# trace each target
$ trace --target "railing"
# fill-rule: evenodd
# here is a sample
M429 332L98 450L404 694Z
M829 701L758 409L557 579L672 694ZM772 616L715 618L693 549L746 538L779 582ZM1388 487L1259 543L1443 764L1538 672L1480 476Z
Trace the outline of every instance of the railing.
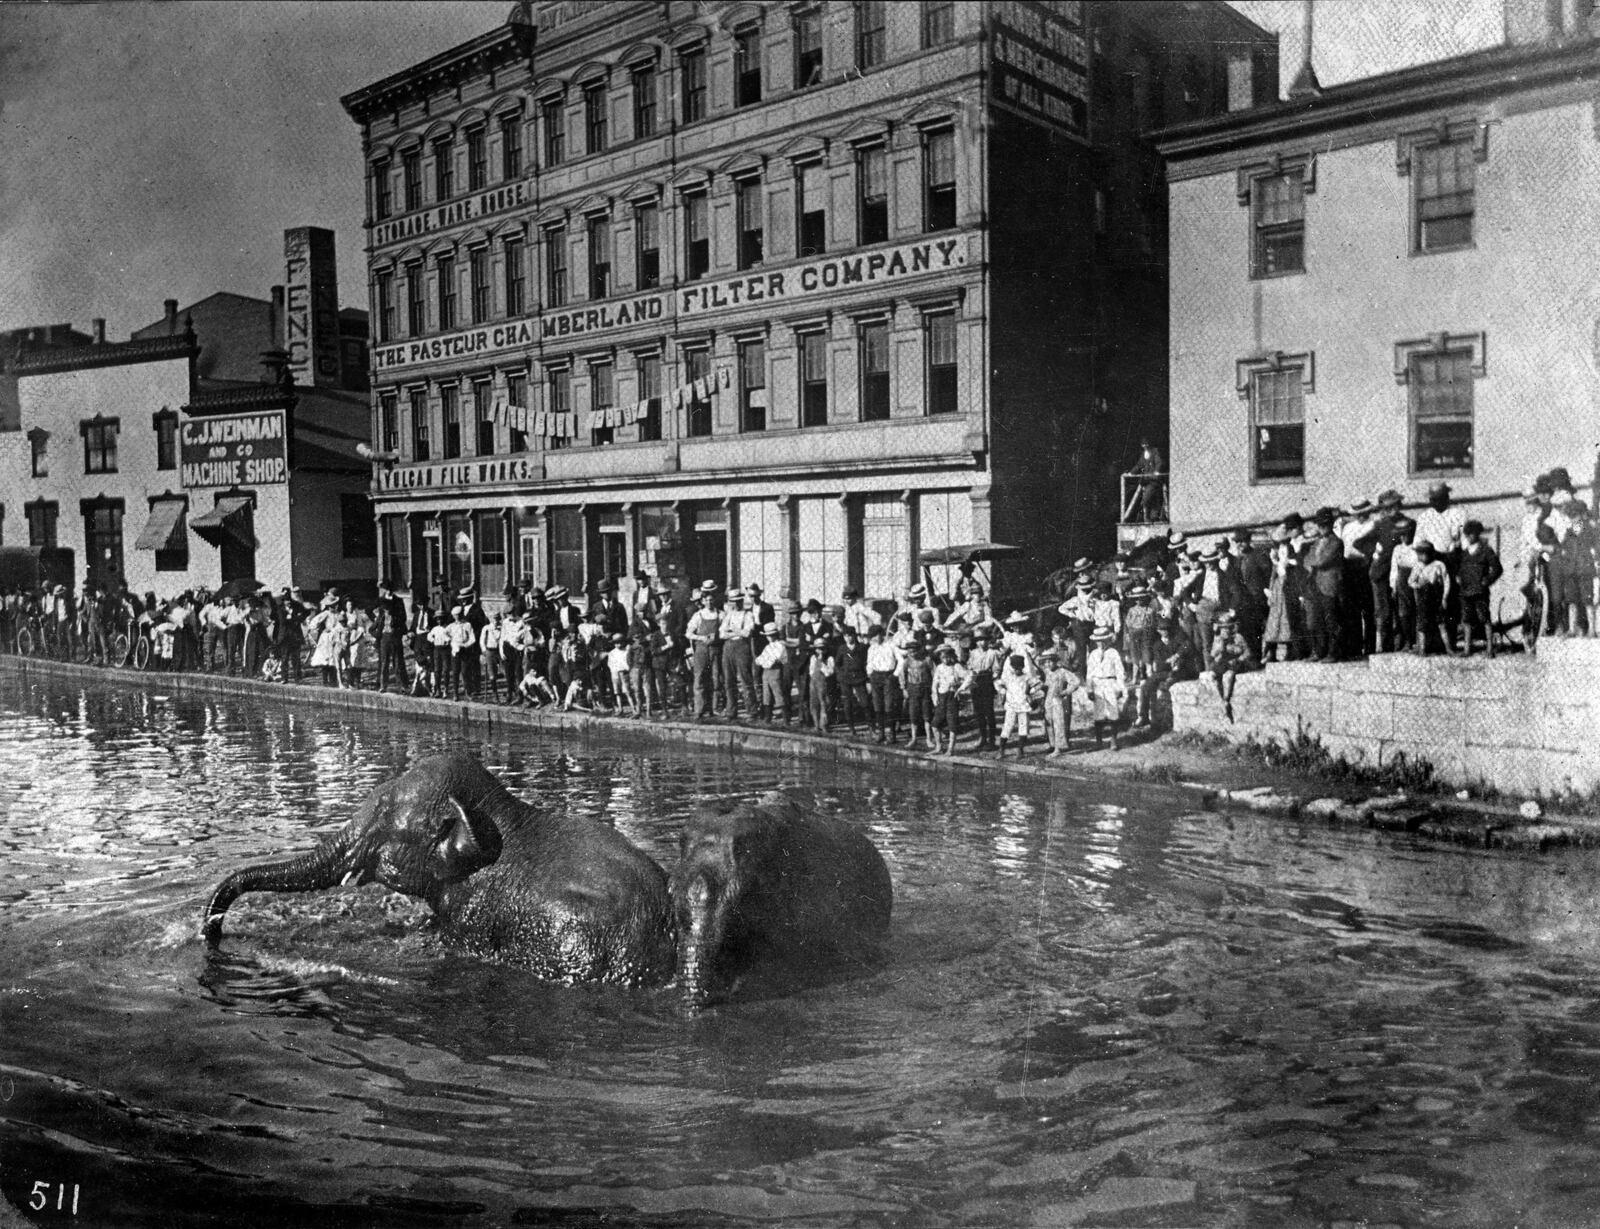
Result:
M1167 486L1169 475L1167 471L1152 472L1126 471L1121 476L1121 512L1118 522L1124 524L1166 522L1168 518L1167 500L1168 494Z

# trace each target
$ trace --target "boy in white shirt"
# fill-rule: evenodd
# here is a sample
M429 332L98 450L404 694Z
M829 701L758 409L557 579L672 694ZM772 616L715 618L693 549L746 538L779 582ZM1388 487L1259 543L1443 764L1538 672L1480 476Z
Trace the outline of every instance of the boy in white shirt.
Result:
M630 679L627 639L623 633L615 633L611 639L611 645L606 654L606 663L610 678L616 714L620 716L625 702L629 710L629 715L638 717L639 707Z
M788 656L786 643L779 633L778 624L774 621L763 624L762 630L767 642L754 661L762 679L761 718L770 722L775 716L785 724L789 721L787 689L785 685L785 666Z

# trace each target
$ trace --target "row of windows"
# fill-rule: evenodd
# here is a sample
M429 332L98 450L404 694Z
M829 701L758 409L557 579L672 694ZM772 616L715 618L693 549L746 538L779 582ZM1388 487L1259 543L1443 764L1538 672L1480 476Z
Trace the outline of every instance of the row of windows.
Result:
M1475 167L1479 155L1471 139L1416 146L1411 151L1412 196L1410 246L1413 253L1421 254L1459 249L1472 246L1475 205ZM1252 277L1265 278L1306 271L1305 200L1308 188L1306 167L1300 166L1250 178L1251 233L1250 268Z
M81 421L79 428L83 446L83 473L88 474L109 474L118 472L118 445L121 421L112 417ZM177 415L169 410L153 415L152 426L156 437L158 470L175 470L178 466L177 437ZM29 431L31 476L37 478L49 477L49 433L41 429Z
M432 196L426 200L422 145L400 151L396 185L394 155L383 154L371 166L373 218L380 222L395 215L397 185L401 210L410 212L488 187L488 121L463 129L465 185L457 181L461 163L454 132L431 141ZM758 18L733 32L733 108L750 106L763 100L763 29ZM806 89L823 83L824 73L821 5L809 3L792 11L795 88ZM703 42L680 50L676 55L678 114L681 123L698 122L708 115L707 47ZM858 0L854 3L855 39L854 69L865 72L886 62L888 15L886 0ZM633 139L644 139L658 132L659 71L653 59L628 68ZM613 144L609 89L604 79L581 84L583 154L601 154ZM569 159L569 119L564 95L554 94L541 99L537 107L543 167L556 167ZM523 175L523 113L519 110L495 117L500 136L500 179L507 182ZM922 0L921 46L925 51L954 41L954 0Z
M465 382L466 412L464 417L462 384L441 383L437 421L430 411L427 387L386 392L379 396L379 430L384 449L416 462L462 457L469 429L475 456L523 452L531 446L526 432L510 427L503 434L492 413L492 382L487 376ZM956 318L953 309L923 314L923 400L928 415L952 414L959 408ZM859 422L882 421L891 417L890 329L886 321L860 324L856 336L858 381L857 400ZM822 427L840 421L830 387L826 335L820 330L798 333L795 395L800 428ZM544 407L551 415L572 413L574 380L587 379L590 412L616 408L615 362L609 357L584 363L544 364ZM764 339L739 342L729 390L737 398L737 429L743 433L767 430L769 402L767 347ZM638 439L649 442L662 439L663 391L660 354L637 354L637 401L646 404L645 416L638 420ZM682 398L681 437L704 437L713 434L711 397L695 392ZM684 386L693 389L713 373L708 348L684 349ZM530 409L528 375L520 371L505 375L507 402ZM615 425L594 425L586 442L598 446L617 442ZM550 450L567 446L567 436L548 436L543 445ZM403 433L402 408L410 427ZM440 432L435 450L435 427Z
M1474 462L1474 355L1470 349L1449 349L1409 356L1408 471L1414 475L1471 473ZM1251 477L1255 481L1303 481L1306 475L1305 363L1285 363L1279 367L1251 372L1249 385Z
M828 251L829 186L826 165L819 160L795 164L793 251L769 251L766 236L771 214L766 181L755 175L735 179L734 264L744 270L774 259L815 257ZM435 256L432 329L446 332L465 323L484 324L494 313L495 292L490 247L485 243L466 248L465 277L455 251ZM957 179L954 131L945 127L922 134L922 230L927 233L951 229L957 224ZM400 333L395 270L378 270L374 282L377 339L381 344L402 336L416 337L429 332L427 281L423 260L404 263L405 333ZM890 236L890 179L887 148L880 144L861 147L855 159L856 239L862 245L887 241ZM713 254L709 195L704 186L678 193L681 234L679 279L692 282L710 274ZM640 290L659 287L663 276L661 205L653 200L633 203L634 286ZM582 221L587 265L583 272L587 300L603 299L620 290L612 278L616 252L610 215L593 215ZM511 319L529 311L528 242L521 233L502 238L500 314ZM568 225L542 227L544 308L559 308L572 300ZM464 313L460 302L463 285L468 293Z

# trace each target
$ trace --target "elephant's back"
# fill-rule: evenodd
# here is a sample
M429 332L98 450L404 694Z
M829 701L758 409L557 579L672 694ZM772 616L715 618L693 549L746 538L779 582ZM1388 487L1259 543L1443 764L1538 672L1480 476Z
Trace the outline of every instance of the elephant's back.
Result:
M665 872L612 828L589 821L544 825L508 835L499 860L462 883L446 914L449 927L462 942L480 953L526 967L551 980L651 984L667 981L674 970L675 942Z
M795 859L795 889L818 924L827 929L861 930L878 936L888 931L893 903L892 881L886 864L873 842L857 828L832 817L805 815L792 820L794 827L784 836L784 846Z

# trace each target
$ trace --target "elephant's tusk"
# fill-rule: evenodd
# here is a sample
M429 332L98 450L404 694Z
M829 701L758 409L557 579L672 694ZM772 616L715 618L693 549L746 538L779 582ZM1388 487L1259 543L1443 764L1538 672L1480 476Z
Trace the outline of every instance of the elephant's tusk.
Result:
M346 873L340 882L341 887L349 886L353 883L359 883L361 873L359 869L354 869Z

